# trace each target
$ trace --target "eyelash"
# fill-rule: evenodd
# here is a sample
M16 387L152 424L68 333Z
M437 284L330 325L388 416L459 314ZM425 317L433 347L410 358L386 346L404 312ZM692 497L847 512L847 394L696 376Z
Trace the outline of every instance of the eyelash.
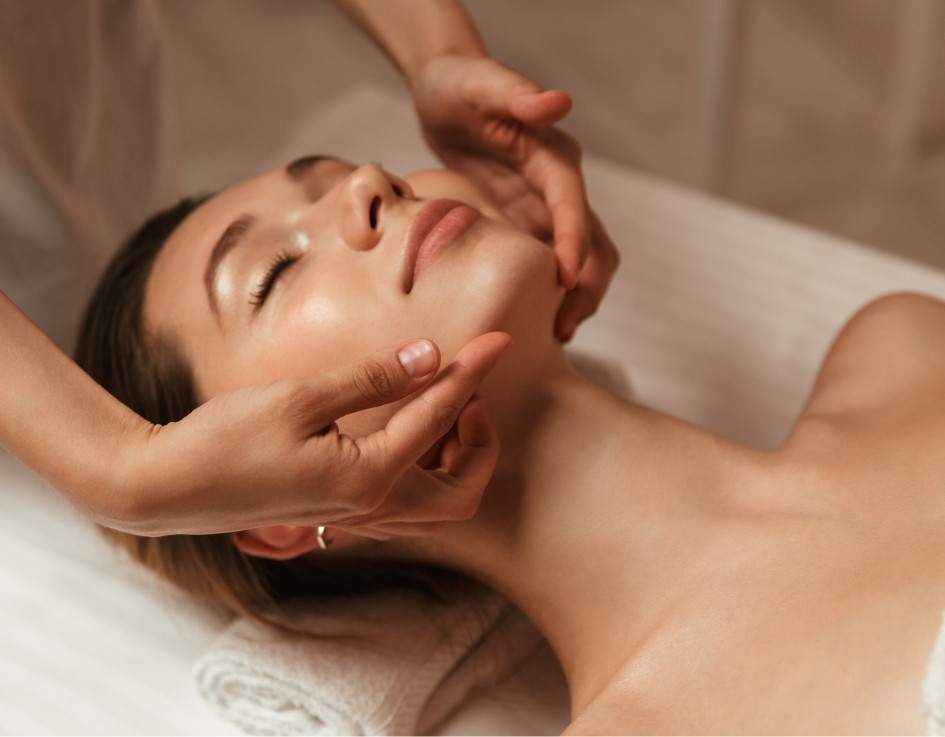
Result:
M285 270L299 260L299 256L291 253L287 251L283 251L277 255L268 268L256 288L252 293L250 302L257 309L261 307L267 298L272 289Z

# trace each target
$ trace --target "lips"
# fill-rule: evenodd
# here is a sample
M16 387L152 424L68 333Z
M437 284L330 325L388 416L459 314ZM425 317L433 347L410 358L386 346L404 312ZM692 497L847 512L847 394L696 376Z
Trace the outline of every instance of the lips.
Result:
M479 216L479 212L458 200L440 199L428 203L415 215L409 226L406 240L403 289L409 294L417 279L443 248L453 241L467 229Z

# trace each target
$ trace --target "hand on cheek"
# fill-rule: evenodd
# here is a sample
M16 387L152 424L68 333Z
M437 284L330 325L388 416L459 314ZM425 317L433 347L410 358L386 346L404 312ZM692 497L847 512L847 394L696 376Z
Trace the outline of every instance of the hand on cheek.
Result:
M385 541L396 535L429 536L441 528L445 520L459 520L473 517L499 456L499 440L483 401L474 392L512 341L507 334L495 332L479 336L461 348L452 362L429 384L401 402L345 415L311 438L315 441L339 444L353 464L340 478L351 486L350 492L376 501L365 514L325 516L327 528L324 538L333 540L331 550L354 550L357 545L367 545L365 538ZM232 533L231 540L245 554L277 560L287 560L310 552L331 553L320 549L317 527L274 525Z

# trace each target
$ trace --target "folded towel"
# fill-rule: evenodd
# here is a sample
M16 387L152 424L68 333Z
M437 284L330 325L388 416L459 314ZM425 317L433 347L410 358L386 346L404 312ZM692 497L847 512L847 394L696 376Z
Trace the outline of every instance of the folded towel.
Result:
M246 618L237 620L215 641L194 667L200 695L224 718L252 734L322 734L391 735L427 733L448 716L466 699L472 689L498 682L540 647L544 640L525 617L499 595L485 591L462 596L445 604L436 604L408 594L384 594L322 605L297 601L286 607L284 622L305 634L289 633Z
M926 730L928 735L945 735L945 621L943 621L927 664L926 673L922 688L923 694L922 710L926 720Z

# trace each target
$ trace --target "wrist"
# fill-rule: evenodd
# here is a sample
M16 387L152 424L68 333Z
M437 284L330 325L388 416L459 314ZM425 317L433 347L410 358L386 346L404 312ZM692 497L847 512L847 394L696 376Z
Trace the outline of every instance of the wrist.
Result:
M454 44L447 41L430 48L414 50L410 56L397 62L408 86L412 91L430 65L451 59L470 59L487 58L488 54L481 42L475 43L471 41L467 42L457 39Z
M127 532L144 535L162 533L155 525L159 512L162 485L155 480L169 471L168 464L156 456L154 439L161 428L136 416L122 428L117 448L109 460L105 472L101 475L99 507L95 516L100 524Z
M445 55L486 56L485 47L471 18L459 0L335 0L336 4L350 16L383 50L402 73L408 84L412 86L417 76L430 60Z
M462 63L488 58L488 55L484 52L479 53L474 50L464 50L444 49L436 53L426 55L418 58L409 71L404 70L404 78L412 95L416 98L418 93L429 87L432 83L436 85L449 78L455 68Z

